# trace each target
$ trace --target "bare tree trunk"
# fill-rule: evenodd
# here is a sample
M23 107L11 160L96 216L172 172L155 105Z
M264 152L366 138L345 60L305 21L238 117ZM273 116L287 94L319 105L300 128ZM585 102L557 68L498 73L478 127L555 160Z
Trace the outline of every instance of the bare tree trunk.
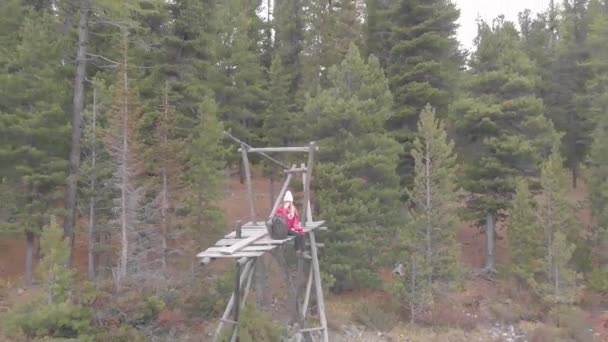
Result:
M33 259L34 249L35 237L34 233L30 231L26 231L26 253L25 268L26 266L25 273L25 283L26 287L32 286L33 282L33 276L32 278L33 270Z
M486 260L485 265L484 272L489 273L496 273L495 260L495 219L492 213L488 212L486 215Z
M431 195L430 172L431 165L430 167L431 160L429 138L425 139L426 143L425 156L425 170L426 186L425 184L426 192L426 209L425 207L427 221L426 228L426 257L427 267L430 267L429 276L429 283L431 283L433 274L432 263L432 245L431 234L432 230L431 213L431 204L432 206Z
M168 223L167 212L169 207L168 190L167 160L162 160L163 165L161 173L162 180L161 203L161 243L162 252L161 257L162 271L166 276L167 268L167 258L168 246L167 242L168 230ZM168 91L168 82L165 82L164 97L164 117L165 123L169 114ZM168 145L168 129L166 126L162 134L162 140L165 147Z
M411 268L411 281L410 288L411 286L410 301L410 323L413 324L415 323L415 308L416 304L415 303L416 293L415 289L416 283L416 259L413 255L411 258L412 263Z
M67 179L66 213L64 224L64 235L68 240L69 249L70 251L67 262L68 267L72 265L74 238L74 231L76 212L77 193L78 177L80 165L81 142L82 132L82 114L84 106L86 68L87 62L86 58L88 43L88 18L90 10L90 0L81 0L80 7L80 17L78 31L78 47L76 59L76 73L74 85L73 106L73 110L71 123L72 127L71 146L69 162L69 175Z
M96 199L95 195L96 187L96 173L95 169L96 165L96 154L97 150L96 145L96 106L97 102L96 95L96 90L94 87L93 92L93 111L92 128L93 132L92 143L92 156L91 165L92 167L90 183L90 189L91 195L89 206L89 218L88 241L88 277L90 280L94 280L96 276L96 254L95 250L97 246L97 235L95 221L95 211Z
M555 302L557 303L559 299L559 268L557 264L558 263L554 263L554 274L555 280L554 278L555 296Z
M578 178L579 166L577 162L576 161L572 167L572 185L573 189L575 189L577 188Z
M128 158L129 142L128 138L129 134L128 109L128 99L127 52L127 46L128 42L126 31L124 34L124 49L123 53L124 57L125 68L123 81L124 93L122 113L122 144L120 161L121 203L121 249L120 266L118 276L118 283L120 284L122 279L126 276L127 272L128 252L128 222L127 218L128 212L127 207L128 205L127 194L129 183L128 170Z

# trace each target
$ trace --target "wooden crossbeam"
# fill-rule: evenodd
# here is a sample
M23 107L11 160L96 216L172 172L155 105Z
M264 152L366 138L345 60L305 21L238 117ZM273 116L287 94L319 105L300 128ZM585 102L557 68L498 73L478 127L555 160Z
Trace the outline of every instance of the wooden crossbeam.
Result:
M269 147L253 148L255 147L249 148L245 147L246 151L251 153L270 152L309 152L309 146L299 146L297 147ZM318 146L315 146L315 150L318 151ZM239 152L241 152L243 148L239 148Z

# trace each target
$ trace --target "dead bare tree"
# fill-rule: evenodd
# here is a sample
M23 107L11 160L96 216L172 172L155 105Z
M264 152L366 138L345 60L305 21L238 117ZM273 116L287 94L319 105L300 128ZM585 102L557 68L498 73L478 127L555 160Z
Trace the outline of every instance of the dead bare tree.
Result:
M123 28L123 59L117 69L117 79L113 101L113 107L109 114L108 121L109 126L104 137L106 147L112 159L114 171L113 183L117 188L119 195L116 201L116 206L112 209L115 216L115 223L120 229L120 250L119 265L115 274L115 281L118 288L126 276L130 252L130 237L137 228L139 222L140 200L139 196L142 189L138 186L138 178L142 170L140 158L141 147L136 138L136 127L138 119L138 114L134 99L129 85L128 70L128 33Z

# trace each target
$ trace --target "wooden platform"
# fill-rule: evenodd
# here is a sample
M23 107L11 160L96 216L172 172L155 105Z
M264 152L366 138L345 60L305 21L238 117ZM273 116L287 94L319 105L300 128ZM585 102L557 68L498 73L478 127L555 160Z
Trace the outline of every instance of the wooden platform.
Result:
M282 240L276 240L271 238L268 234L265 223L259 222L248 222L241 227L241 238L237 238L237 230L233 231L225 235L224 238L216 242L215 245L208 248L197 255L203 263L207 263L216 258L244 258L258 257L272 250L281 245L294 239L294 235ZM323 230L327 229L324 225L326 221L313 221L303 227L305 234L315 230Z

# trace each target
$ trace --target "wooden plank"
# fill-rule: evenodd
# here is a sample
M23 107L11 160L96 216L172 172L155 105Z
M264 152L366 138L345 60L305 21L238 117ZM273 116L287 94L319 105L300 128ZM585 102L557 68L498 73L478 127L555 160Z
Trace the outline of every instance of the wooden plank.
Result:
M249 237L265 232L267 233L267 229L243 229L242 232L242 240ZM236 237L236 232L232 232L224 236L224 238L235 239Z
M305 173L307 171L306 167L294 168L293 166L292 168L284 170L283 172L287 174L301 173Z
M264 252L239 252L232 254L227 254L215 252L202 252L197 255L198 258L207 258L205 257L214 258L231 258L252 257L258 257L264 254Z
M247 148L243 146L238 150L241 151L246 150L246 152L254 153L269 152L306 152L310 151L308 146L286 147L277 147ZM318 150L318 147L315 148Z
M265 237L259 240L257 240L253 243L250 245L279 245L292 240L295 237L291 236L286 239L282 240L276 240L269 237ZM224 239L218 240L215 244L215 246L230 246L242 240L243 239L236 239L226 238L228 239Z
M276 245L251 245L241 249L240 251L245 252L255 252L259 251L262 252L271 250L277 247ZM210 247L205 250L205 252L218 252L220 253L224 251L226 247Z
M222 252L221 250L221 253L232 254L247 246L255 241L260 239L268 234L267 231L262 231L255 234L254 234L231 246L227 247L226 246Z
M242 160L244 165L246 178L246 187L247 187L251 218L252 222L256 222L256 216L253 191L251 179L251 172L247 152L244 144L241 144L242 154Z

